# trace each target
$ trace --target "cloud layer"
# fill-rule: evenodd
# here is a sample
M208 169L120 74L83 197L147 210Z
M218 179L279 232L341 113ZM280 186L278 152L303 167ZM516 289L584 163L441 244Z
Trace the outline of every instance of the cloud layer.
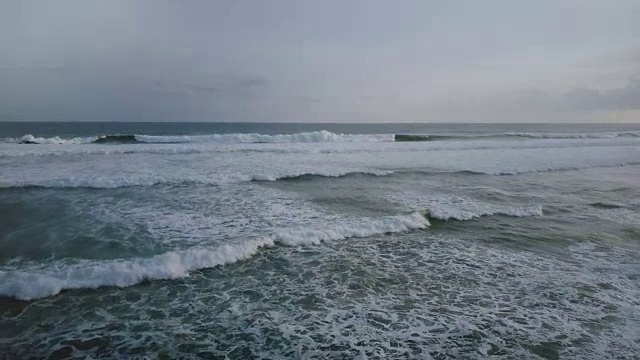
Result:
M398 3L380 0L316 1L277 0L133 2L123 1L2 2L0 12L0 120L29 121L71 120L76 121L255 121L322 122L568 122L639 121L640 105L640 5L639 1L547 0L525 3L502 0L451 2L414 0Z

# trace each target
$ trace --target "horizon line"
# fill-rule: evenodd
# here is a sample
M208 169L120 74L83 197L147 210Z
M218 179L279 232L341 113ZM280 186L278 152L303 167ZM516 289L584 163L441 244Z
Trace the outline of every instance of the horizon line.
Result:
M523 125L587 125L591 124L596 125L640 125L640 119L636 122L300 122L278 121L123 121L119 120L105 121L87 121L65 120L50 120L46 121L38 120L0 120L0 123L72 123L81 123L85 124L96 123L139 123L156 124L160 123L181 124L280 124L299 124L320 125L324 124L337 125L411 125L418 124L443 125L447 124L456 125L465 125L480 124L484 125L499 124L508 124L512 125L516 124Z

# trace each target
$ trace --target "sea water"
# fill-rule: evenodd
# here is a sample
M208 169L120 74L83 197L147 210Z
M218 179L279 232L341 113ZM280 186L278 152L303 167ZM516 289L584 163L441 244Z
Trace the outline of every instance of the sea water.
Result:
M189 358L488 358L636 358L640 352L640 125L414 124L36 123L0 123L0 357Z

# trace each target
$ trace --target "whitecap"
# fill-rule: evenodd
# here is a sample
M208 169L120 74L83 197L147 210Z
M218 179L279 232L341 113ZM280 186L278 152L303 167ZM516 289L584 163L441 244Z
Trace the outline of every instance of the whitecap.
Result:
M0 271L0 295L14 297L25 300L41 298L57 294L64 290L84 288L97 288L103 286L113 286L124 287L134 285L146 280L177 279L189 276L190 271L230 264L247 259L258 252L260 248L273 246L278 243L288 246L318 244L322 242L400 232L429 227L429 221L419 213L412 213L378 218L367 218L337 223L332 227L283 229L275 231L269 236L262 236L238 243L224 245L208 248L195 248L183 250L171 251L148 258L141 258L100 261L82 260L74 264L60 263L43 268Z

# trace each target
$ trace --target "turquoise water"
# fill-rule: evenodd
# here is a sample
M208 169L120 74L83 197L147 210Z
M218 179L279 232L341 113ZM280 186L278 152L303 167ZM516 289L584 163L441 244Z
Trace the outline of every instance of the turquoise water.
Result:
M640 132L637 125L490 125L120 124L0 124L0 241L0 352L4 358L118 358L488 358L634 358L640 350ZM133 141L94 142L105 135L135 135ZM419 141L398 142L396 135L420 135Z

